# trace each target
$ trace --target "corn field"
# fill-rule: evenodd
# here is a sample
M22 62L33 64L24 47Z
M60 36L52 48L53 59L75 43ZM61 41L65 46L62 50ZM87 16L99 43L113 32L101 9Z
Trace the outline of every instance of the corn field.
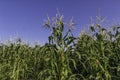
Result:
M73 23L72 22L68 25L69 27L67 31L65 30L66 24L63 20L63 16L57 15L52 22L48 16L48 20L45 24L46 28L48 28L51 32L51 34L48 38L48 42L41 46L41 45L36 44L33 46L28 45L30 44L25 43L20 39L17 40L13 42L11 41L4 43L0 43L0 80L120 80L120 26L118 25L113 26L110 30L106 29L101 25L98 23L95 24L90 26L90 33L81 33L79 37L74 37L72 30Z

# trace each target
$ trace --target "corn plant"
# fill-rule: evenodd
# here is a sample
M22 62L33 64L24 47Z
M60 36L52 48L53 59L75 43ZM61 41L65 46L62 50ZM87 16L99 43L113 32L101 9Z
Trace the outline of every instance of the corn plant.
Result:
M84 76L85 79L94 80L119 80L120 78L119 66L120 62L119 63L120 57L119 59L120 55L120 51L119 53L120 47L119 49L120 44L119 42L120 36L119 38L120 33L119 26L114 27L113 32L114 30L114 33L110 33L113 31L108 31L99 24L97 22L97 24L90 26L90 29L92 33L91 33L92 35L86 33L82 33L78 40L77 47L76 45L76 49L81 55L81 60L78 60L78 66L77 64L78 69L77 73L78 73ZM118 65L116 65L112 64L114 63ZM118 41L117 42L117 43L114 42ZM112 59L114 60L111 60Z
M41 72L40 73L41 80L43 79L54 80L52 79L59 80L63 80L72 79L72 80L76 78L73 75L70 65L74 66L74 68L76 67L76 63L74 59L72 57L73 53L74 54L73 50L74 50L73 46L74 46L75 39L72 33L70 27L68 30L66 33L67 34L63 34L64 29L65 25L63 21L62 16L58 15L55 18L55 23L52 24L54 25L51 25L47 23L46 26L50 28L51 32L52 30L51 36L49 36L49 43L48 43L44 46L47 47L43 49L46 49L42 51L44 51L43 54L46 55L45 62L47 63L45 64L49 66L50 67L45 66L47 67ZM49 17L48 19L49 23L50 23ZM45 75L47 76L44 76Z

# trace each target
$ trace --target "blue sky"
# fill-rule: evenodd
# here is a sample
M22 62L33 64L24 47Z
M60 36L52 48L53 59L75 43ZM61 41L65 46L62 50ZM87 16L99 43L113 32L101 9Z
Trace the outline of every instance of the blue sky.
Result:
M90 23L90 19L91 15L94 19L98 14L98 9L100 9L101 15L101 16L106 17L108 22L110 22L114 21L119 23L120 19L120 0L0 0L0 38L2 41L6 41L7 40L11 37L13 38L17 36L17 37L21 37L24 41L28 41L32 43L36 41L38 41L42 44L46 42L47 40L47 38L50 34L50 32L44 28L42 27L45 20L47 13L50 17L54 17L56 13L56 12L57 7L62 15L63 13L65 20L68 22L73 16L73 19L76 24L75 28L73 31L76 37L77 36L78 36L81 30L86 29L89 27L85 25L87 25Z

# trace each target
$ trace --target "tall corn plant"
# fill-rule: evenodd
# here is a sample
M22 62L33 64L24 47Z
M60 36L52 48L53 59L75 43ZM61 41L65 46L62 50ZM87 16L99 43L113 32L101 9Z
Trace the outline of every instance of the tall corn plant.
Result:
M47 27L52 31L51 36L49 36L49 43L45 43L47 44L45 45L43 50L43 54L45 57L44 56L45 65L44 69L39 74L41 80L54 80L52 79L57 80L74 80L75 78L71 68L70 65L75 67L73 68L76 68L76 63L74 59L73 60L72 56L74 53L74 45L75 39L72 33L70 27L68 30L65 34L63 34L65 26L65 23L63 21L63 16L62 16L58 14L57 14L55 18L54 19L53 23L52 24L50 20L48 16L48 22L44 25Z
M114 28L116 29L115 33L110 33L113 31L108 31L104 28L98 23L94 25L90 25L91 35L84 33L79 37L78 41L77 46L76 48L79 53L80 55L81 53L81 60L78 61L79 64L77 66L78 70L77 74L78 73L84 76L85 79L94 80L118 80L120 79L119 72L120 74L119 69L119 64L118 66L120 58L118 57L120 57L119 52L120 54L118 47L119 49L118 45L120 45L119 40L120 42L119 37L120 34L119 30L119 26ZM114 63L118 64L116 65L112 64ZM116 34L117 38L113 36L115 36Z

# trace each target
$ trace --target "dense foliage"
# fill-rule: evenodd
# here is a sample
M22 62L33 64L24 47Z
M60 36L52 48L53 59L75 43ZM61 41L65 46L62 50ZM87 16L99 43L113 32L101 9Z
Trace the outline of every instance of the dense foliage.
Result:
M13 42L1 43L0 46L0 80L120 80L120 27L115 25L111 30L106 29L104 28L98 23L95 24L90 26L91 33L89 34L85 33L81 33L81 35L77 38L74 37L71 31L73 25L72 21L69 25L68 31L64 34L63 35L66 24L63 21L63 17L59 15L57 15L52 23L49 18L48 16L48 22L45 23L45 27L49 28L52 33L51 34L48 38L48 43L42 46L38 45L30 46L29 44L23 43L21 39L16 40L18 41Z

